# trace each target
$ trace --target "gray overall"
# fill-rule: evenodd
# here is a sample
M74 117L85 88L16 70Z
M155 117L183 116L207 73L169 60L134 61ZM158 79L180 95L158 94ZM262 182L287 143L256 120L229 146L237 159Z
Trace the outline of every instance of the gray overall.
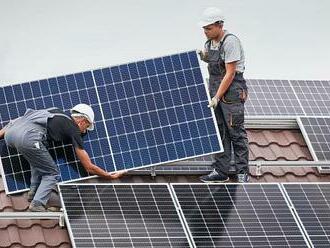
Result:
M30 190L35 191L35 195L33 200L43 204L45 206L50 197L51 191L55 188L56 184L60 178L58 166L55 163L46 146L47 142L47 120L57 115L66 116L64 117L71 118L61 113L51 113L46 110L36 110L28 109L23 116L9 123L6 127L5 136L5 140L8 146L15 147L19 153L23 155L25 159L29 162L31 169L31 183Z
M213 165L216 171L228 175L231 160L232 148L234 155L236 171L238 173L243 173L248 171L248 158L249 154L248 145L248 141L246 131L244 127L244 105L247 95L247 88L245 79L243 77L243 73L236 73L234 78L230 86L221 100L215 110L219 131L222 138L224 148L224 152L215 155L216 162ZM220 44L218 50L211 50L210 48L211 42L209 42L207 52L207 59L209 75L209 89L211 97L215 96L221 82L226 72L225 63L220 55L223 43L228 36L233 34L227 34Z

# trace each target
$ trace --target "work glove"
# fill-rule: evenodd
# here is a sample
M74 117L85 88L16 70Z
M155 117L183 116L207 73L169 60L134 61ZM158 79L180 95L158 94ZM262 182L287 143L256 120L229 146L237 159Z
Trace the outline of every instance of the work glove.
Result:
M214 110L217 106L219 102L219 98L216 96L214 96L211 100L208 105L209 108L214 108Z
M201 60L203 57L203 51L201 50L197 50L197 53L200 57Z
M197 50L198 55L199 55L201 60L206 61L207 59L207 53L203 50Z

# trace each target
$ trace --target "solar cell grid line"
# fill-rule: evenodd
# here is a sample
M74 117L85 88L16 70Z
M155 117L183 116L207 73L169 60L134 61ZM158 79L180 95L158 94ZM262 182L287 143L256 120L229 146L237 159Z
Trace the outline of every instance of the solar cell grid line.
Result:
M102 110L104 115L114 159L117 170L124 169L130 169L171 162L214 153L222 150L214 114L211 110L207 108L208 100L206 85L202 76L196 51L192 51L173 55L151 59L95 70L93 72Z
M74 247L181 247L191 247L191 243L183 226L167 184L62 184L59 185L60 195L71 240Z
M310 117L299 117L297 120L305 140L313 157L315 161L330 161L330 117L316 117L312 116Z
M290 84L288 80L268 80L248 79L247 84L249 91L249 95L248 99L246 103L246 112L247 116L290 116L305 115L299 100L295 94L293 89Z
M315 248L324 247L330 247L330 219L329 215L330 209L330 183L283 183L284 190L288 196L290 203L295 210L304 229L308 235L310 241Z
M307 116L329 116L330 110L330 81L325 81L327 80L322 81L318 80L314 81L308 80L289 80L298 98L301 103L303 109Z
M310 247L308 242L296 220L278 184L181 184L171 184L172 188L176 195L179 205L194 241L197 247Z
M109 143L105 134L105 126L101 116L101 109L97 98L97 94L91 71L84 72L19 84L6 86L0 88L0 123L1 127L5 126L9 121L23 115L27 108L40 109L53 107L57 107L67 111L75 105L82 102L92 106L95 113L95 131L88 133L84 139L84 146L86 150L90 155L92 161L99 166L109 171L114 171L113 166ZM6 193L14 193L23 191L29 188L30 180L30 169L27 161L18 156L17 151L13 149L9 149L2 140L2 149L1 162L3 166L2 174L4 178ZM62 143L54 143L50 150L50 152L58 163L61 174L61 180L74 180L88 175L82 168L75 155L72 146Z

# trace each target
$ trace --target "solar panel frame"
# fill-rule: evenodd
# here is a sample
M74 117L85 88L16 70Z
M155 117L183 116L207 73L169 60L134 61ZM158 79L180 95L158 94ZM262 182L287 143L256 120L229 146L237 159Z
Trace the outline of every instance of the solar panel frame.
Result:
M312 247L329 247L330 243L330 229L328 228L330 225L328 214L330 209L330 198L325 196L327 195L324 193L325 189L328 196L330 192L330 182L290 182L288 183L282 183L281 186L284 192L287 196L289 203L291 207L295 212L298 219L306 236ZM324 216L321 215L326 215L328 219L327 222L323 220ZM325 228L322 223L325 223L329 226ZM318 197L317 193L321 193L321 198ZM319 229L316 225L315 221L321 228ZM316 207L319 207L318 211L315 211ZM317 186L317 192L314 190ZM322 186L327 188L321 189Z
M127 64L113 66L85 72L77 73L15 85L11 85L0 88L0 96L10 97L8 102L6 98L6 103L0 104L1 124L4 125L11 119L23 115L25 111L22 111L14 105L10 101L23 101L25 107L41 108L55 106L67 110L76 104L83 102L91 104L96 114L96 131L99 126L105 127L100 131L100 135L94 131L88 134L89 139L85 142L86 150L90 155L94 163L109 172L123 169L132 170L139 168L144 168L170 162L175 162L206 155L214 154L223 150L220 135L217 127L214 111L207 108L207 103L210 99L208 93L205 79L200 68L200 63L196 51L190 51L177 54L143 60ZM203 101L205 102L202 114L203 118L201 122L203 124L208 136L203 137L198 135L194 136L188 131L190 135L187 143L182 143L181 148L188 144L195 152L188 156L171 159L154 163L145 164L139 167L135 166L131 168L117 168L118 164L113 156L114 144L110 139L112 138L105 116L108 109L102 105L107 104L102 99L107 92L100 90L100 84L96 79L98 71L106 71L107 69L112 71L111 78L118 82L123 79L127 79L127 70L134 80L139 79L140 73L147 73L147 71L140 72L137 68L145 63L145 70L155 68L151 76L157 76L157 73L161 73L164 80L170 74L165 70L169 68L172 77L176 77L175 70L178 70L179 76L185 78L184 83L189 83L193 85L180 85L183 87L194 87L195 81L198 80L198 89L203 91L204 93L197 92L198 96L205 93ZM70 170L66 175L70 176L64 181L71 182L92 177L95 177L90 175L81 177L79 173L85 171L78 165L76 165L79 176L75 178L70 175ZM29 188L26 182L23 187L13 189L7 185L7 181L5 180L5 189L7 194L22 192ZM208 140L210 149L208 153L198 154L205 151L205 144L200 139ZM196 125L197 121L192 119L193 126L198 132L202 132L199 126ZM62 159L59 167L66 171L66 162ZM210 120L208 123L214 126L207 127L205 121L207 116ZM84 85L81 90L78 85L78 81L82 81ZM74 155L72 164L78 164L78 161ZM217 141L215 146L215 140L211 140L211 135L216 136ZM192 113L196 113L192 103L190 108ZM178 150L173 143L169 145L170 149L174 148ZM188 127L185 122L181 122L181 127ZM147 64L152 65L150 62L154 62L153 66L148 69ZM162 64L162 68L157 68L156 63ZM135 71L129 71L129 67L133 68L135 64ZM47 99L50 104L46 105L43 98ZM64 149L66 145L62 145L57 149ZM187 75L183 74L185 69L189 72ZM89 94L93 94L93 99L89 98ZM178 60L172 60L172 57L179 58ZM8 110L17 108L14 112ZM57 155L56 148L53 155ZM176 80L178 84L183 82ZM17 100L14 93L17 92ZM114 168L113 171L106 168ZM61 104L54 104L59 101ZM86 89L91 89L88 93ZM37 99L37 104L33 101ZM190 97L187 89L188 98ZM198 146L201 150L197 151ZM46 92L44 96L41 93ZM151 158L151 152L148 152ZM73 175L77 173L72 171ZM3 169L1 172L6 173ZM159 89L163 86L159 85ZM71 98L69 93L72 93ZM28 176L23 177L28 179Z
M320 116L307 116L303 117L298 117L297 120L299 126L306 143L312 156L315 161L330 161L330 117Z
M173 236L174 237L167 236L163 238L164 242L169 241L172 245L169 247L182 247L182 243L180 246L172 246L175 245L175 241L177 238L179 243L185 238L190 247L194 247L185 227L179 211L173 199L173 194L169 187L169 184L161 183L154 184L142 183L136 183L132 184L128 183L99 183L93 184L71 183L65 184L60 182L59 187L59 191L62 204L64 210L63 210L68 229L69 234L73 247L79 247L75 245L77 244L75 237L69 217L68 210L64 200L63 189L71 187L108 187L122 187L129 186L133 189L133 193L137 204L139 200L136 195L133 188L135 186L148 186L152 194L152 198L157 206L157 212L161 215L161 210L157 204L157 197L152 190L152 186L162 187L167 189L167 194L170 198L172 202L166 202L166 205L169 204L173 207L172 211L175 211L185 237ZM116 239L120 240L122 238L112 236L110 230L108 219L104 219L108 227L109 235L112 240ZM166 224L169 220L164 221L162 218L162 224L165 230L167 228ZM101 199L99 191L97 191L97 197L99 202L101 203L102 199ZM109 211L103 208L102 204L100 204L104 217L105 213ZM118 203L120 200L120 196L115 191L116 198ZM160 203L163 204L164 196L159 196ZM92 229L87 222L90 235L92 237ZM127 223L125 218L124 222L128 232L130 230ZM130 240L141 238L142 234L138 237L133 237L133 238L129 235ZM88 219L84 206L82 204L82 208L84 212L86 219ZM79 192L79 198L84 205L88 204L82 201L82 196ZM120 223L119 218L113 222L115 224ZM143 221L144 225L147 231L147 225L145 221ZM161 246L149 246L152 247L162 247L164 246L163 242ZM124 212L120 206L122 215L124 216ZM141 246L137 247L146 247L146 243ZM102 239L101 235L95 239ZM157 236L152 238L162 238ZM81 237L81 239L85 239L87 237ZM94 240L91 243L95 245ZM140 210L140 214L142 217L142 213ZM140 208L141 205L136 205ZM119 246L118 247L127 247L125 246ZM96 204L91 204L91 206L95 205ZM92 246L85 246L88 247L94 247ZM147 200L146 198L141 200ZM115 244L113 247L117 247ZM168 208L165 209L167 212ZM126 206L131 206L130 204ZM167 218L169 216L164 216ZM125 239L125 236L122 237ZM150 239L153 237L149 237Z
M274 239L269 240L266 235L266 240L269 244L269 247L277 247L280 243L284 248L284 245L288 245L292 242L298 242L299 246L288 246L291 247L301 247L301 243L303 240L306 247L310 247L309 243L292 210L289 206L288 202L281 188L279 183L270 184L268 183L257 183L241 184L237 183L215 184L210 183L206 184L200 183L189 184L183 183L172 183L171 186L174 193L180 209L185 219L185 222L189 229L189 233L193 239L195 243L196 247L236 247L236 245L242 245L242 247L252 247L256 246L261 247L265 247L264 244L261 246L257 242L265 242L261 235L255 236L256 240L249 239L253 236L246 235L240 236L221 236L221 240L227 244L223 246L219 246L219 243L215 244L216 238L218 237L214 237L210 234L215 231L215 226L208 227L205 221L211 218L206 216L204 221L203 207L205 206L205 211L209 212L213 212L213 207L207 207L207 205L198 205L197 209L203 217L203 222L207 229L210 236L200 236L199 238L193 235L191 225L188 224L187 218L187 214L183 208L178 196L178 193L175 189L176 186L188 186L195 185L193 186L211 187L213 186L218 187L237 186L246 187L250 187L254 185L261 185L268 186L275 185L278 190L277 194L281 196L283 200L281 204L286 203L284 205L288 212L292 222L291 223L295 225L296 230L294 232L299 234L296 241L293 237L297 237L292 235L293 239L291 240L287 238L291 236L275 236L274 235ZM194 202L186 202L187 207L196 209ZM223 213L217 205L217 212L220 217ZM267 213L270 219L273 215L276 216L275 212L271 213ZM281 232L285 234L277 218L276 220L280 227ZM283 214L281 218L283 222L288 217ZM257 213L255 209L254 210L256 215L260 225L261 223ZM196 222L195 224L198 224L198 230L201 231L201 225ZM212 200L216 207L217 203L212 196ZM194 201L198 202L196 201L198 196L194 196ZM247 229L243 228L246 234L248 233ZM265 235L266 233L266 229L262 229ZM221 228L219 227L221 223L218 223L216 227ZM193 220L195 220L195 217L189 217ZM204 193L200 193L205 197L206 197ZM249 197L251 205L253 203ZM223 201L223 206L227 205ZM225 226L223 230L228 230ZM267 226L268 232L271 230ZM285 228L289 231L289 226ZM270 203L267 197L269 207ZM280 211L276 214L282 214ZM262 220L266 223L266 219ZM273 198L276 199L276 194ZM251 225L247 227L252 228ZM284 238L286 241L283 243ZM241 217L240 219L241 223L242 221ZM223 222L222 216L221 221ZM264 192L265 196L267 194ZM185 193L185 197L187 196Z

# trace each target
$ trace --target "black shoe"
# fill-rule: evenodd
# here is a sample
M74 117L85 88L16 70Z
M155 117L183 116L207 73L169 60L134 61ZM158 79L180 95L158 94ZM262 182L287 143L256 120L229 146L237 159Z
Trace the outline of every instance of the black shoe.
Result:
M213 170L212 172L207 175L202 176L201 175L200 180L206 183L221 183L225 182L229 180L229 177L221 173L216 172L218 171Z
M245 183L249 182L250 178L248 174L249 173L243 172L245 173L241 173L237 174L237 181L240 183Z

